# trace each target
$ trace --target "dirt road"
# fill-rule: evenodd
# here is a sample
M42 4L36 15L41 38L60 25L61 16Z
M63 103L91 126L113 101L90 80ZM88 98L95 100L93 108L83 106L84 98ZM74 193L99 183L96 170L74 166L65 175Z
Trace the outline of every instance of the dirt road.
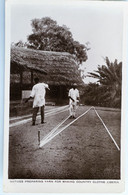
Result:
M120 151L118 151L115 145L99 119L92 108L88 113L75 122L55 137L40 149L38 147L38 130L42 131L41 132L41 140L45 136L59 123L68 116L68 111L62 112L55 115L47 116L46 119L47 123L43 124L44 125L40 124L40 119L36 120L38 125L34 126L31 126L31 121L28 121L27 123L16 126L10 127L9 146L9 178L12 179L120 179ZM120 148L120 111L115 109L100 108L96 108L98 112L114 138ZM86 111L90 107L86 106L80 106L77 111L77 116L79 116ZM68 119L64 125L69 123L74 119Z

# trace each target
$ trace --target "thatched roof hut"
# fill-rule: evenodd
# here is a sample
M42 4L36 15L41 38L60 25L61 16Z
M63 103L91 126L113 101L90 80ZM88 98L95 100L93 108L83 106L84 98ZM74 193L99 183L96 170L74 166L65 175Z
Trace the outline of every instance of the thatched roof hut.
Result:
M43 51L23 48L17 47L12 47L11 50L11 64L10 85L10 99L13 100L18 100L22 99L24 95L22 95L27 93L27 91L31 90L34 84L33 79L34 81L34 77L39 77L41 82L46 82L50 87L50 91L47 92L47 99L48 99L57 103L59 102L63 102L68 99L68 91L71 86L74 82L77 83L78 86L82 86L84 84L80 75L80 71L78 69L74 56L68 53Z
M16 71L26 70L28 69L36 71L44 74L47 76L43 76L43 80L49 84L52 85L70 85L75 82L80 86L83 82L80 76L80 72L78 69L78 67L74 58L71 54L64 52L54 52L35 50L29 49L16 47L12 47L11 50L11 71L12 73Z

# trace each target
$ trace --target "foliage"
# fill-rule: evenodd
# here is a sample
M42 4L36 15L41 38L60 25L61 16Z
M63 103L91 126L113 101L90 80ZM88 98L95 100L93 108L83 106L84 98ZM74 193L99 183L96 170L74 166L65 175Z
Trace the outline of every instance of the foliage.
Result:
M63 52L67 52L74 55L77 61L78 65L87 60L87 50L90 48L86 48L88 47L84 45L79 43L79 42L74 40L72 34L67 26L63 25L64 26L59 26L56 21L55 21L48 17L44 17L46 18L38 19L33 19L31 24L32 26L32 31L33 33L28 36L28 43L27 47L30 48L41 50L50 51Z
M98 81L96 81L100 84L95 84L90 83L86 89L85 92L85 101L91 100L90 104L91 103L96 105L100 105L114 107L120 107L121 105L121 94L122 76L122 62L118 63L116 59L114 62L114 63L109 60L107 56L105 59L106 65L98 66L97 70L93 73L90 72L88 76L91 77L98 79Z
M21 40L20 40L16 43L12 43L11 46L22 47L27 47L27 43L25 41L25 43Z

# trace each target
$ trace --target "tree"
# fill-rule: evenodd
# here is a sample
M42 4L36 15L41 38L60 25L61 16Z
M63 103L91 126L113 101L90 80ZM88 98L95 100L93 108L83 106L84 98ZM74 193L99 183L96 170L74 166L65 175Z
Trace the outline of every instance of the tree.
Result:
M109 102L110 107L111 106L118 107L121 105L121 95L122 77L122 62L118 63L116 59L114 62L115 63L111 62L110 61L108 57L105 58L106 65L98 66L98 70L97 70L93 73L89 72L89 75L87 76L92 77L98 79L98 81L104 90L104 91L103 95L102 93L100 94L104 101Z
M67 26L63 25L64 26L59 26L56 21L55 21L48 17L44 17L46 18L38 19L33 19L31 24L32 26L32 31L33 33L28 36L28 43L27 47L39 50L51 51L62 52L67 52L74 55L78 65L79 65L87 60L87 50L88 50L87 46L84 45L79 43L79 42L74 40L72 34Z
M27 47L27 43L25 41L25 43L21 40L20 40L16 43L12 42L11 44L12 46L21 47Z
M20 40L16 43L13 43L11 44L17 47L24 47L24 44L22 40Z

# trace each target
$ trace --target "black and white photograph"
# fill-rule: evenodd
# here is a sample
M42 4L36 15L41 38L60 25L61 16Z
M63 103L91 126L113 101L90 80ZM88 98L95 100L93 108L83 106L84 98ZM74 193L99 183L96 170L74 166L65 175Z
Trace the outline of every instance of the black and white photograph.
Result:
M122 82L125 68L123 62L124 10L122 4L117 3L76 1L31 1L25 1L7 1L6 12L6 35L7 39L6 44L6 68L7 72L6 79L7 88L6 97L6 109L5 113L8 117L5 119L6 143L5 149L6 169L6 174L5 178L10 182L10 188L5 184L6 190L15 191L14 186L22 184L29 185L28 182L33 182L29 187L31 191L36 182L43 185L48 185L47 190L42 192L49 192L53 181L60 192L59 185L71 185L72 192L75 184L79 188L78 192L85 191L87 186L91 185L90 192L94 189L98 191L103 190L99 185L106 185L106 191L101 192L120 192L123 188L123 177L122 142L123 138L122 117L122 103L123 99L122 94L123 86Z

